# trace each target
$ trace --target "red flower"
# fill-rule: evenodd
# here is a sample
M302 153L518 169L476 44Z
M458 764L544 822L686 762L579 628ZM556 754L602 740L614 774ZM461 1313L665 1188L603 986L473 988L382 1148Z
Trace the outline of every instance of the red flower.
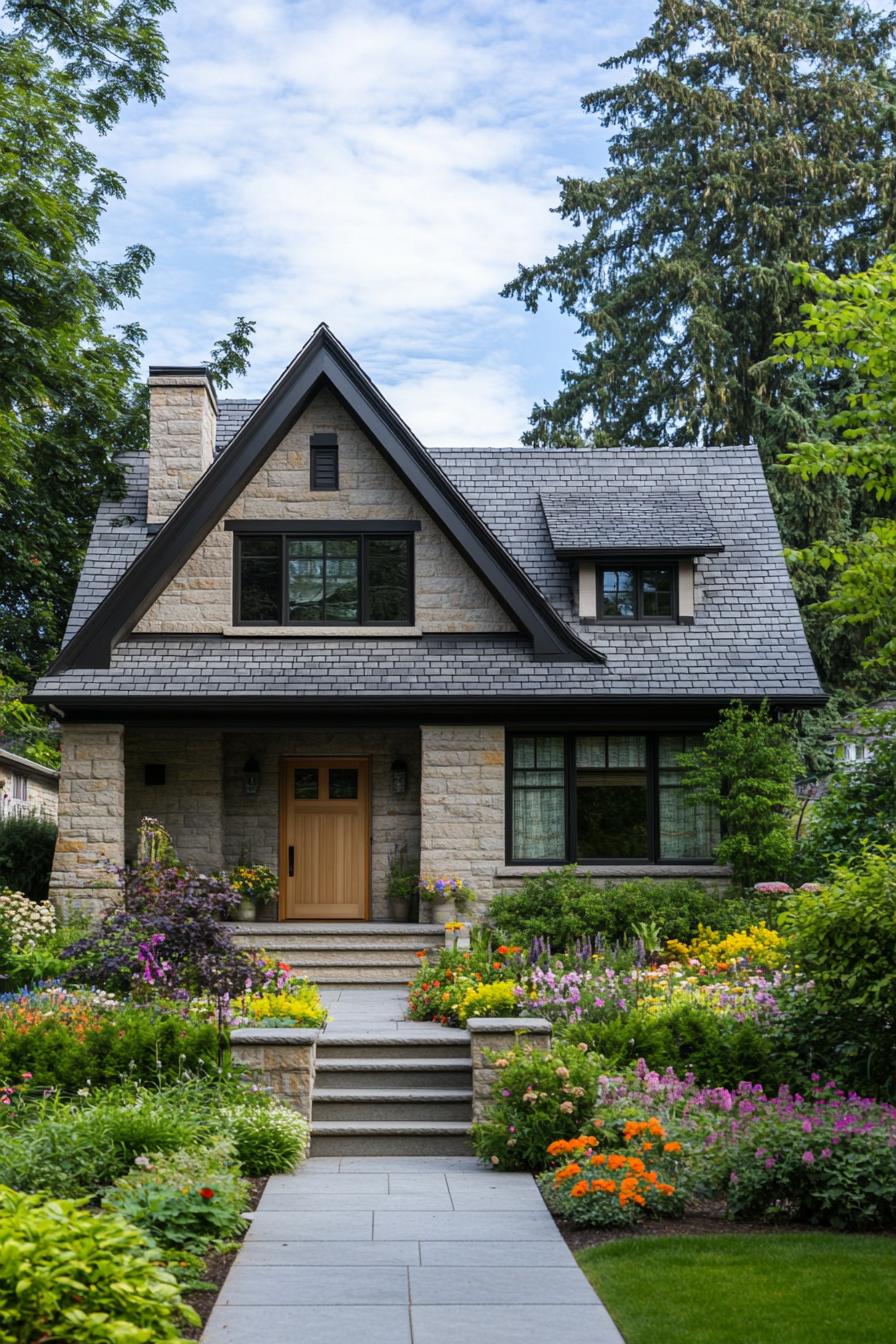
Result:
M199 1188L198 1194L205 1200L211 1200L214 1196L214 1191L208 1187Z

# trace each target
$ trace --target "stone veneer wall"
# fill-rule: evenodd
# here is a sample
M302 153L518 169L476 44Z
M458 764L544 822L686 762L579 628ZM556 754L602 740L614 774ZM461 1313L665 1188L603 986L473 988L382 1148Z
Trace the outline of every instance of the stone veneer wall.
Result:
M264 732L224 735L224 863L233 866L244 848L249 861L278 868L279 796L279 761L283 756L370 757L371 767L371 915L374 920L390 919L386 894L390 857L397 846L405 845L410 863L416 866L420 843L420 738L418 729L397 727L385 729L354 729L349 731L305 730L270 734ZM246 798L243 789L243 765L253 756L261 768L257 795ZM391 764L401 758L408 764L408 790L398 797L391 793Z
M81 909L92 915L98 915L109 902L109 888L115 888L115 879L107 867L121 865L124 860L124 807L125 773L122 725L62 723L59 807L59 829L50 884L50 897L66 913Z
M0 760L0 792L10 799L14 798L13 780L24 777L26 784L27 797L24 804L25 811L32 815L55 822L57 818L58 804L58 788L49 778L17 768L10 763ZM13 814L17 815L18 804Z
M415 625L426 632L513 631L514 624L442 531L387 464L379 452L330 392L321 393L296 423L231 508L228 518L269 519L275 521L345 519L419 519L423 527L415 536ZM224 530L222 519L135 628L142 632L220 632L233 626L232 579L233 536ZM336 432L339 440L339 491L333 492L310 491L310 434L317 432ZM364 629L364 637L376 638L375 629Z
M125 849L129 860L136 853L137 831L142 816L151 816L161 821L171 834L178 856L184 861L205 870L221 867L223 854L222 825L222 788L223 766L222 733L218 730L155 731L128 728L125 735ZM147 785L144 781L144 766L149 763L165 764L166 780L164 785Z
M207 375L182 373L171 375L152 374L149 379L150 409L150 442L147 522L165 522L213 460L217 415L213 392Z
M483 726L423 726L421 730L422 746L421 795L421 871L435 875L448 874L462 877L479 894L481 906L488 902L496 888L494 873L505 861L505 732L503 727ZM449 910L437 907L435 917L447 915Z

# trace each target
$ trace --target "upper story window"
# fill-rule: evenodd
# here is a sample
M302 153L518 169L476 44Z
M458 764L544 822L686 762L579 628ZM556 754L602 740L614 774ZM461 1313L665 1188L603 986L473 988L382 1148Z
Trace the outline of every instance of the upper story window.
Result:
M236 536L236 567L235 620L238 624L269 625L413 625L413 536L409 533L366 533L360 530L351 534L344 531L301 534L249 534Z
M597 569L597 614L599 619L643 621L676 619L677 614L677 588L676 567L672 565L662 566L652 565Z
M12 798L21 802L26 802L28 799L28 784L27 777L17 774L13 774L10 781Z

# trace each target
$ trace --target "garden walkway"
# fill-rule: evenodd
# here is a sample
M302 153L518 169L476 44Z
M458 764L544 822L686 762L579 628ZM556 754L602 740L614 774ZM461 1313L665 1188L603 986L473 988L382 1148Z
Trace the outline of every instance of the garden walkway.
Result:
M271 1177L203 1336L203 1344L356 1344L467 1344L472 1337L486 1344L533 1344L556 1338L566 1344L622 1344L621 1336L567 1249L530 1175L488 1171L470 1157L330 1157L308 1159L295 1174ZM332 1026L342 1031L415 1033L419 1026L402 1021L404 996L386 991L349 990L326 993Z

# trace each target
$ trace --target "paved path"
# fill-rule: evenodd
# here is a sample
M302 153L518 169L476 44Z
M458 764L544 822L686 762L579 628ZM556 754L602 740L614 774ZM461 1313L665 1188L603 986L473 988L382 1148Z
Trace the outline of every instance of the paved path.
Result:
M308 1159L295 1174L271 1177L203 1336L203 1344L471 1344L546 1344L622 1344L621 1336L573 1259L529 1175L491 1172L469 1157L324 1157ZM346 990L326 993L332 1027L341 1032L393 1030L409 1034L426 1025L402 1022L404 996L385 991Z

